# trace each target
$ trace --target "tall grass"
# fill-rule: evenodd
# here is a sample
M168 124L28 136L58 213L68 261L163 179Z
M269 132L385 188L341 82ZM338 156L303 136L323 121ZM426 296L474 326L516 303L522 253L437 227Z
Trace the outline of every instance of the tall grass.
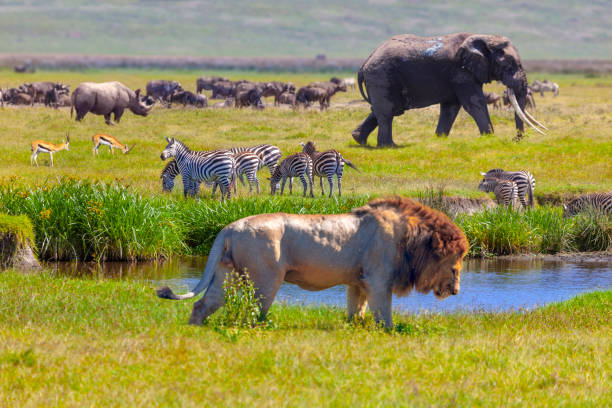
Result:
M34 189L15 189L10 185L4 185L0 191L0 205L3 211L9 214L26 214L30 219L34 226L39 258L50 260L137 260L164 257L172 254L185 252L185 246L183 241L182 224L175 221L171 215L176 212L176 206L171 202L162 198L146 198L131 189L115 184L94 183L87 181L64 178L59 183Z
M303 214L328 214L345 213L368 202L371 197L360 195L330 199L326 198L278 197L261 196L234 199L224 203L214 200L186 200L172 196L145 196L132 188L113 183L94 182L65 178L51 185L35 188L24 188L5 185L0 187L0 211L12 215L26 214L33 223L39 257L44 260L139 260L160 258L175 254L207 254L216 235L227 225L241 218L256 214L280 212ZM555 253L565 251L600 251L612 248L612 217L590 212L568 219L563 218L561 209L553 207L542 207L518 213L504 208L495 208L469 216L460 214L455 220L464 230L471 244L470 256L486 256L525 253ZM443 210L447 209L440 193L430 189L419 195L421 199Z

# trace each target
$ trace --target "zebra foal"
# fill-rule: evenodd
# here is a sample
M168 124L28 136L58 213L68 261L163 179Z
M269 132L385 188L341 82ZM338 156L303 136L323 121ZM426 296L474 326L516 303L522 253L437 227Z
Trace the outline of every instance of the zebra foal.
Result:
M510 206L514 207L518 202L518 188L517 183L511 180L507 180L491 177L485 177L478 186L478 189L485 192L494 192L498 205Z
M321 152L317 151L315 145L312 141L309 141L305 144L300 142L303 148L303 152L310 156L313 162L313 174L319 177L322 194L324 196L323 177L327 178L329 185L329 197L331 198L333 190L333 176L336 175L338 188L338 195L341 196L341 184L344 166L345 163L350 167L358 171L359 171L351 162L344 158L337 150L333 149Z
M271 183L271 194L274 196L280 185L280 193L282 196L287 178L289 178L289 190L292 195L292 177L299 177L303 185L303 196L306 196L308 185L310 186L310 196L314 198L313 189L313 180L312 176L313 168L313 163L311 157L304 153L296 153L285 158L276 168L270 179Z
M481 173L485 178L490 177L501 179L514 181L517 185L518 191L518 197L523 207L534 207L534 193L536 180L530 171L507 171L497 168L489 170L487 173ZM528 201L524 198L527 196Z

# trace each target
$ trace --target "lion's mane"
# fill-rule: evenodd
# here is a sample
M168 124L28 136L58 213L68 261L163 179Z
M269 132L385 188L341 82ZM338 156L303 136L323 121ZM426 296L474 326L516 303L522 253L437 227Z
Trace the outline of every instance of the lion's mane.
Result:
M397 256L402 258L398 260L399 268L394 272L393 283L393 292L399 295L405 295L410 292L415 285L417 292L421 290L418 283L425 289L429 277L421 277L429 263L437 262L451 255L465 256L469 248L469 244L462 230L443 213L408 198L397 197L391 198L375 199L364 206L357 208L352 211L356 215L365 216L370 215L382 220L386 211L394 212L400 218L401 238L397 243L398 247Z

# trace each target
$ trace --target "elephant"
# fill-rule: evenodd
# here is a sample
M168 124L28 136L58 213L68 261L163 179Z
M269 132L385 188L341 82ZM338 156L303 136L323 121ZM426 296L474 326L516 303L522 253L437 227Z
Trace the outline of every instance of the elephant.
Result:
M109 125L114 125L110 117L113 112L115 121L119 123L121 116L126 108L130 109L133 113L145 117L154 105L147 105L140 96L140 89L134 91L119 82L94 83L90 82L86 82L80 84L72 93L72 97L71 117L74 109L76 112L76 121L81 121L88 112L104 116L105 122Z
M392 136L392 117L401 115L406 110L440 104L440 113L436 133L439 137L448 135L459 111L462 106L474 119L481 134L493 133L493 127L488 113L486 99L483 92L483 84L498 80L508 87L515 113L515 122L517 130L517 140L523 136L523 121L542 133L535 125L543 126L524 111L527 88L527 78L517 50L508 38L495 35L478 35L467 33L457 33L435 37L423 37L407 34L395 36L379 45L364 62L358 73L358 85L362 96L371 106L371 114L352 132L352 136L360 145L366 145L369 134L378 126L378 147L395 146ZM364 82L367 96L363 88Z

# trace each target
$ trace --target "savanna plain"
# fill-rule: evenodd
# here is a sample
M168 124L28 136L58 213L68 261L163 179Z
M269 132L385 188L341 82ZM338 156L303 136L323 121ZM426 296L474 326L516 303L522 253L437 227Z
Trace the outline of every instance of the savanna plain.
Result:
M496 209L479 219L456 219L470 239L473 255L525 252L553 252L577 246L574 225L562 220L557 203L575 193L612 190L612 76L529 74L529 80L547 78L560 84L559 97L536 95L537 109L530 112L550 129L545 137L528 130L522 141L516 143L512 111L489 109L496 134L480 136L472 119L462 111L448 138L436 138L437 107L411 111L394 120L395 149L359 148L349 134L369 113L358 91L336 94L328 111L266 107L263 111L155 107L146 119L126 112L118 126L107 127L101 117L88 114L82 123L71 121L69 108L0 107L1 212L29 214L34 226L37 250L44 259L137 259L206 252L213 234L233 219L252 213L282 210L296 212L341 212L381 195L422 195L444 188L444 194L477 198L485 196L477 190L481 172L497 166L509 170L530 170L535 176L538 208L519 215ZM161 302L146 282L59 276L47 271L34 275L8 271L0 273L0 406L431 406L509 406L610 405L612 384L612 292L603 290L528 311L397 315L391 332L376 327L371 319L348 324L342 308L275 305L269 318L252 328L229 327L212 318L203 328L185 325L193 302ZM336 148L362 171L345 168L342 199L304 199L295 190L292 198L270 199L267 169L259 172L263 192L256 197L239 186L238 198L224 205L211 200L205 188L199 201L183 199L180 183L171 195L162 195L159 174L164 164L159 158L167 137L175 137L197 150L266 143L278 145L285 154L300 151L299 141L313 140L319 149ZM144 88L148 79L174 79L193 92L199 71L102 70L98 71L42 71L26 76L0 70L1 87L46 80L67 83L73 89L81 82L119 80L133 89ZM235 79L291 81L297 86L350 73L285 73L224 71L206 72ZM70 150L57 153L53 169L41 153L38 167L31 167L29 143L37 138L60 143L70 133ZM93 158L91 135L106 132L135 147L127 156L102 150ZM610 219L599 219L599 249L609 249ZM493 83L485 88L501 94L502 88ZM88 224L95 235L76 227ZM503 233L508 220L513 226Z

